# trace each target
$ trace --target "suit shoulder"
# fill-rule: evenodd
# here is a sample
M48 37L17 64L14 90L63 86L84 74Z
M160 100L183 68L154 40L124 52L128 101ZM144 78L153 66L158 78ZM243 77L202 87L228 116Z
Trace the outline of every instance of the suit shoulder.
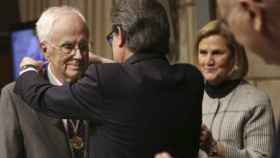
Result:
M100 74L104 73L109 74L116 72L118 72L121 68L121 64L117 63L107 63L105 64L91 64L88 69L88 71L92 72L91 73L93 72L98 74L102 73Z
M88 69L85 74L85 77L89 78L99 84L99 86L104 88L104 85L113 84L119 83L119 79L125 75L122 75L124 70L123 69L120 63L107 63L105 64L92 64Z
M91 64L89 67L97 69L116 69L120 68L122 64L118 63L104 63L100 64Z
M25 102L14 92L15 85L15 81L4 86L1 93L0 104L0 110L2 115L8 111L10 112L8 113L13 113L10 111L16 111L17 107L20 107L15 105L22 104Z
M1 94L2 95L7 95L10 94L8 95L15 94L13 91L15 87L15 82L12 82L8 84L3 87L1 91L2 91Z
M16 82L12 82L8 84L3 87L1 93L1 104L3 103L12 102L16 101L17 103L21 102L24 103L24 102L19 95L17 95L14 91L16 84Z
M179 69L184 72L186 76L190 79L195 79L201 82L203 82L203 78L201 73L200 72L194 65L190 64L175 64L174 67L177 67L175 68Z
M238 87L239 95L243 96L247 96L246 97L251 104L252 105L269 105L271 104L270 97L263 91L257 88L246 81L241 81L240 85Z
M193 73L199 75L201 75L200 71L196 68L197 67L191 64L175 64L174 66L177 68L181 69L185 71L187 72L185 73Z

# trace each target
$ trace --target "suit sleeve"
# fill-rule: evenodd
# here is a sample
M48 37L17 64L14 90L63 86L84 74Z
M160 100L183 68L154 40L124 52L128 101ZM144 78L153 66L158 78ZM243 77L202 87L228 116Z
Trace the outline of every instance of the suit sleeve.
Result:
M272 156L272 146L274 131L274 119L273 115L272 108L269 102L267 102L267 104L262 105L258 105L253 109L250 111L252 115L248 121L245 125L244 129L244 149L239 149L235 147L228 145L224 144L225 152L225 157L232 157L245 158L249 157L254 158L268 158Z
M16 82L15 93L19 94L27 104L37 111L39 111L52 116L52 117L63 118L85 119L89 120L96 119L100 119L100 110L97 109L102 104L101 93L100 87L98 83L98 77L96 72L97 68L92 65L88 69L83 78L76 83L72 84L66 84L62 86L53 86L40 75L33 71L29 71L24 73L20 76Z
M18 96L15 95L12 88L7 86L2 89L2 91L0 101L0 153L0 157L3 158L19 158L23 156L24 156L24 150L22 134L20 128L17 112L16 107L17 102L16 101Z
M191 134L191 138L188 139L192 141L192 146L189 148L192 148L194 150L189 152L192 153L193 157L198 157L199 148L200 136L201 127L202 119L202 102L204 91L204 83L203 78L200 72L195 68L194 67L193 73L191 73L192 76L188 76L192 79L190 83L197 86L191 88L188 90L193 99L193 106L190 119L191 119L190 122L192 129L193 133ZM197 78L193 78L194 75Z

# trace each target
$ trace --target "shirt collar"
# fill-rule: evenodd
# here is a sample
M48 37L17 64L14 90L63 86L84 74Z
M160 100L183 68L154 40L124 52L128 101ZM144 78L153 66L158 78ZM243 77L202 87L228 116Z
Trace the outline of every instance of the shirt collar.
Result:
M158 58L162 59L167 60L165 56L162 54L157 54L153 53L155 54L149 53L134 53L132 56L127 59L125 63L132 64L139 62L143 60L146 60Z
M58 86L62 86L63 84L63 83L59 81L53 73L50 67L50 64L52 63L50 63L47 68L47 75L49 80L51 84Z

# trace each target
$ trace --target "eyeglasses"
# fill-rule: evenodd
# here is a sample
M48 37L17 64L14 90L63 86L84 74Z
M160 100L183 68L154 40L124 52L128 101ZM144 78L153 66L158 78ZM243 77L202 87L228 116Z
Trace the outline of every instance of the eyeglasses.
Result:
M91 42L83 42L79 43L76 47L76 44L74 43L67 42L62 44L59 46L56 45L51 42L49 42L52 46L58 49L63 53L66 54L70 54L78 51L76 50L79 50L81 54L82 53L88 53L91 49L92 51Z
M122 29L122 28L120 24L115 24L113 25L112 26L112 30L106 37L107 43L111 46L112 46L113 36L114 33L118 33L118 27L121 31Z

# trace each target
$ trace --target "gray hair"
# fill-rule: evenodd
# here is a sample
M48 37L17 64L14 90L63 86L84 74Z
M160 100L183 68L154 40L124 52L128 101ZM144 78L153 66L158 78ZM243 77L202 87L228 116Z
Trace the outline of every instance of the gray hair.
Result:
M169 29L169 23L166 12L164 8L160 3L155 0L119 0L116 4L112 9L111 14L113 27L115 25L120 25L122 29L125 33L126 47L135 53L144 52L150 52L162 54L167 54L169 51L169 38L170 34Z
M40 42L50 40L52 30L55 23L61 16L63 14L68 13L77 14L84 22L86 25L86 21L85 18L79 10L73 7L67 6L55 6L49 8L42 13L36 24L36 32Z

